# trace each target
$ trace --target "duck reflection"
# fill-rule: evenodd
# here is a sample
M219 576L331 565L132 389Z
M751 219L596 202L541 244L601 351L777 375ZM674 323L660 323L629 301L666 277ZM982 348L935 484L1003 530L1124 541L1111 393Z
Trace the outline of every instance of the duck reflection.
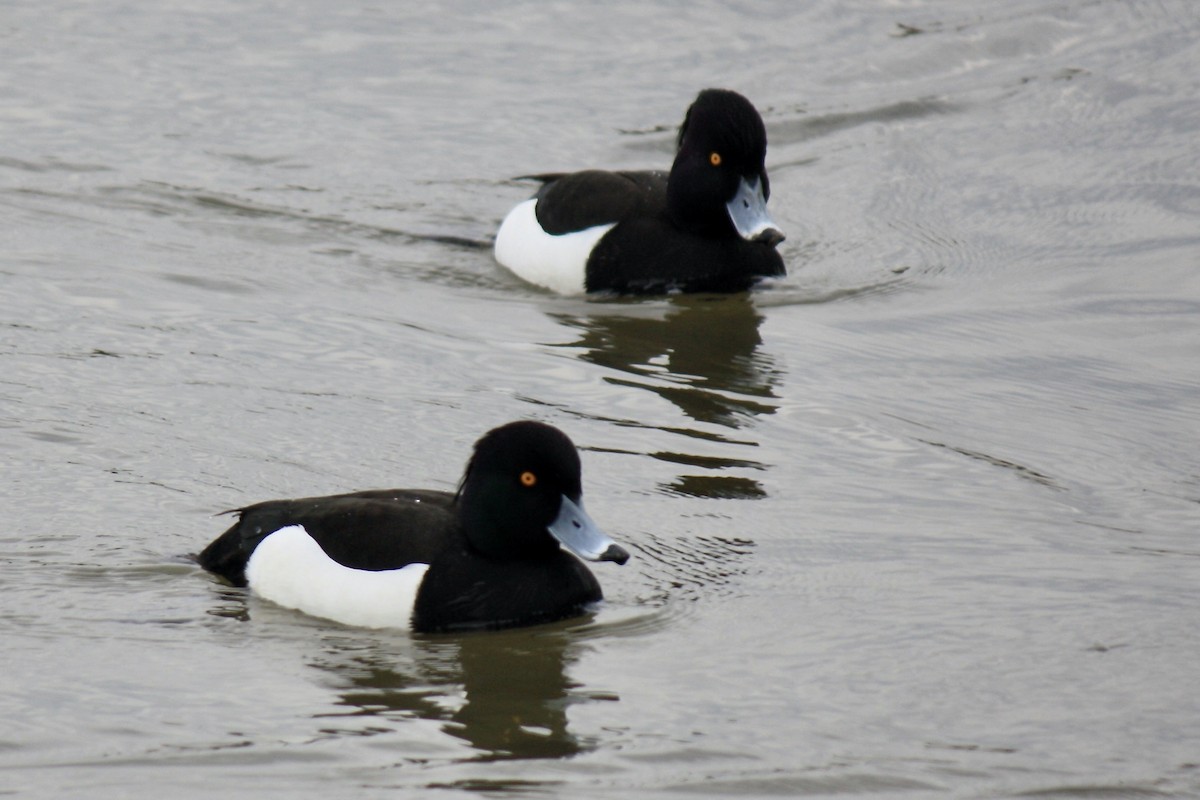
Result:
M648 390L676 406L689 420L735 430L748 428L757 416L775 413L780 372L771 357L761 352L762 339L758 329L763 319L747 293L730 295L680 295L658 302L630 301L587 305L588 313L550 313L551 318L580 333L579 339L561 346L578 351L578 358L628 376L609 374L603 379L610 384ZM752 479L712 474L716 471L739 468L766 469L761 463L747 459L667 452L651 454L662 460L699 467L707 471L704 475L684 475L667 489L674 493L707 497L762 497L761 486ZM754 447L757 443L742 436L723 435L686 426L663 428L696 439Z
M632 384L612 376L606 379L615 384L640 386L656 393L679 407L690 419L740 429L751 417L774 412L775 387L780 378L771 360L757 351L762 343L758 328L763 318L747 295L682 295L670 298L666 305L634 302L604 304L600 313L550 315L559 322L582 333L578 340L565 346L581 349L580 359L635 376L656 378L656 382Z
M351 708L353 716L411 716L443 722L443 731L469 744L483 760L559 758L589 750L594 742L574 735L568 727L567 709L575 703L616 698L608 693L590 693L567 677L567 668L577 660L580 645L564 625L471 634L413 637L409 652L348 653L345 658L314 665L333 673L346 684L339 692L342 704Z

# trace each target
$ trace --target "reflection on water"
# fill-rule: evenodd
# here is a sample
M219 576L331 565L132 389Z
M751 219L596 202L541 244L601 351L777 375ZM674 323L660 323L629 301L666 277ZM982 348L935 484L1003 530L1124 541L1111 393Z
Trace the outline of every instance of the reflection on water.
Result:
M603 304L603 312L587 314L551 314L560 322L581 332L580 340L567 346L581 349L582 360L637 376L663 380L666 385L639 383L608 377L613 384L643 386L677 405L690 419L736 428L744 427L748 418L774 411L775 388L780 379L771 360L757 351L762 342L758 329L763 319L746 293L732 296L684 295L672 298L659 315L638 313L643 305Z
M759 327L763 319L748 294L730 295L679 295L662 303L612 302L588 305L601 310L589 313L549 313L555 320L581 334L578 340L565 344L583 360L622 374L607 373L603 379L611 385L649 390L678 408L691 422L743 431L735 437L690 425L660 428L694 439L742 447L758 445L743 435L757 417L775 413L776 389L782 377L773 359L759 350L762 343ZM648 454L663 461L708 469L703 475L683 475L664 489L671 493L698 497L757 498L765 495L760 483L746 477L711 474L730 469L766 469L754 459L661 451Z
M387 716L414 717L442 722L444 732L468 743L478 753L477 760L561 758L589 750L596 743L573 735L568 726L567 709L575 703L617 698L609 693L586 692L566 674L585 646L571 633L581 620L528 629L413 638L412 649L399 656L391 649L352 653L336 652L314 665L335 675L341 704L350 707L352 716Z

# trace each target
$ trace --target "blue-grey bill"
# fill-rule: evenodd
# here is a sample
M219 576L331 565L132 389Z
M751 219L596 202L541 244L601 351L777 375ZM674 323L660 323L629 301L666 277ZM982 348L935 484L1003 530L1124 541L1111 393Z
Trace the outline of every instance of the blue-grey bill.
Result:
M757 176L750 181L743 177L734 196L727 204L728 213L739 235L749 241L762 241L773 246L786 238L768 214L761 180Z
M579 505L563 495L559 513L548 527L549 532L565 547L580 557L592 561L613 561L622 565L629 559L629 554L606 535Z

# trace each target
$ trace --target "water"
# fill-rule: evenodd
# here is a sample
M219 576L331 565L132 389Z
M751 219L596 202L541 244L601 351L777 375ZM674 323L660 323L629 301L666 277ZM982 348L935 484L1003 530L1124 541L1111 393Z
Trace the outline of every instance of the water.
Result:
M409 9L354 4L9 3L0 14L0 445L4 466L0 792L43 797L403 796L436 786L444 797L1185 796L1200 794L1200 545L1200 270L1200 14L1191 2L823 2L802 3L459 4ZM475 437L516 417L559 424L582 448L588 510L635 558L596 569L609 601L591 618L533 629L453 638L361 631L307 619L214 583L186 559L224 528L215 512L257 500L383 486L453 487ZM788 278L745 297L593 300L556 298L523 285L494 266L487 245L501 216L530 190L512 175L592 166L663 167L686 103L705 85L736 87L761 107L769 130L773 217L787 230Z

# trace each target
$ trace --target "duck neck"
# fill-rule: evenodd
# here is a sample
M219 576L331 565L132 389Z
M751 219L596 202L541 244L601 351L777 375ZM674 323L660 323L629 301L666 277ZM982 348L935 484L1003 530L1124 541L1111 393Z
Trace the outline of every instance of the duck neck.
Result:
M493 560L525 560L551 554L559 549L557 544L545 531L532 531L528 520L506 513L510 509L503 501L503 496L484 483L464 486L456 500L456 514L462 534L472 549Z
M688 233L709 238L727 238L738 236L722 199L725 194L719 177L700 163L698 159L686 145L677 155L671 170L667 187L667 211L673 225L678 229Z

